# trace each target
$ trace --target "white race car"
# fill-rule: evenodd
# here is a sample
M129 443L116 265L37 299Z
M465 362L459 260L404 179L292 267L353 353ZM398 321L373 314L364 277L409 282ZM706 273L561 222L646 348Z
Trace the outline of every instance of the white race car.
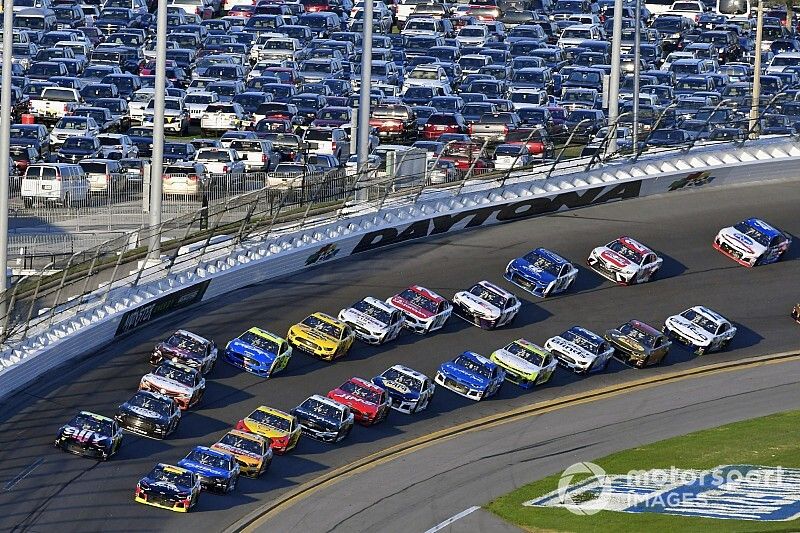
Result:
M647 246L627 236L623 236L605 245L595 248L590 254L587 260L590 267L604 277L616 283L627 285L642 283L649 281L656 272L662 265L663 259Z
M717 350L724 350L736 334L737 330L727 319L709 308L702 306L694 306L677 315L670 316L666 321L662 330L667 336L693 349L696 354L700 355Z
M398 294L386 300L386 303L402 312L405 318L404 326L416 333L423 334L440 329L446 323L453 311L452 305L445 299L433 291L417 285L412 285Z
M713 247L744 266L750 267L778 262L789 248L792 240L789 235L758 218L749 218L732 226L721 229L716 236L713 243Z
M483 329L494 329L513 322L521 306L521 302L511 293L487 281L480 281L467 290L458 292L454 295L453 304L455 314L465 320L478 326Z
M577 373L590 373L602 371L606 368L615 349L601 336L579 326L574 326L559 335L550 338L544 343L544 348L553 354L561 365L566 367Z
M394 339L398 336L403 327L404 321L403 313L398 309L387 304L382 301L372 297L365 297L348 308L340 311L338 315L339 320L343 321L351 327L356 337L367 344L381 344Z
M152 372L142 377L138 389L162 394L174 398L180 408L185 410L199 402L205 391L206 382L199 370L178 362L166 360Z

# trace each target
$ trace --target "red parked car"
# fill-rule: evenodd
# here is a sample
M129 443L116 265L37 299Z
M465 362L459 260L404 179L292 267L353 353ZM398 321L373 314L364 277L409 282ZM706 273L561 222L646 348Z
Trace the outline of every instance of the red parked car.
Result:
M444 149L440 160L448 161L452 161L455 165L457 169L462 175L472 168L474 173L478 173L489 170L493 168L493 163L489 160L486 150L482 151L483 145L478 143L471 142L457 143L451 144Z
M355 420L363 425L371 425L387 419L390 408L390 398L385 390L369 381L354 376L337 388L329 392L327 397L350 407L355 416Z
M467 133L467 126L463 116L459 113L433 113L428 119L422 131L422 137L426 140L437 140L442 134L449 133Z

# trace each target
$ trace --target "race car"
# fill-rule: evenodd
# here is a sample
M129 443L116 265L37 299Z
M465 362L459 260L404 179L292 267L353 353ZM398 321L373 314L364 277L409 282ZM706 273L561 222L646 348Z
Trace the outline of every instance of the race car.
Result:
M216 344L212 341L185 330L178 330L167 339L156 345L150 359L150 364L158 366L165 360L170 360L182 363L193 368L198 369L204 374L210 372L216 363L218 351Z
M339 442L349 435L356 417L348 406L320 395L312 395L291 411L297 417L303 433L317 440L325 442Z
M429 289L417 285L413 285L386 300L387 304L401 311L405 317L404 326L415 333L424 334L437 330L443 327L453 311L452 306L448 301Z
M454 295L453 302L454 313L461 318L481 328L488 330L498 328L514 322L522 303L511 293L487 281L480 281L467 290L458 292Z
M206 383L200 371L178 362L165 361L152 372L142 377L138 390L157 392L175 399L181 409L185 410L197 404L204 394Z
M219 441L212 445L210 449L231 454L239 464L241 474L250 477L258 477L268 470L273 458L273 452L268 439L256 434L234 429L225 434Z
M116 453L121 443L123 434L121 429L116 421L107 417L86 411L81 411L68 422L59 428L54 444L57 448L73 454L105 461Z
M587 261L589 265L595 272L616 283L624 285L632 285L649 281L662 265L663 259L648 247L629 237L623 236L603 246L595 248L590 254Z
M787 234L758 218L750 218L732 226L721 229L716 236L713 242L714 248L744 266L750 267L778 262L791 245L791 237Z
M505 378L504 370L488 359L474 352L465 351L454 359L441 364L434 379L435 383L469 399L477 401L490 397L498 392Z
M800 323L800 303L799 303L794 306L794 307L791 312L792 317L796 322Z
M404 316L399 310L386 304L382 301L372 297L365 297L348 308L339 311L338 318L352 328L356 338L366 343L376 345L384 343L397 338L404 325Z
M138 481L135 491L135 501L143 504L162 508L178 512L187 512L197 504L201 490L201 485L198 476L193 472L177 466L160 463L144 477Z
M225 493L230 492L234 490L240 474L240 466L231 453L214 450L204 446L196 446L185 458L178 462L178 466L193 472L198 476L202 489Z
M288 332L288 341L293 347L327 361L331 361L346 354L352 345L355 337L351 328L343 322L324 313L319 312L311 314L299 323L292 326Z
M552 353L537 345L524 339L518 339L495 351L491 354L490 359L505 371L505 379L522 387L528 389L538 384L546 383L551 377L557 365L557 361Z
M176 429L181 419L181 410L175 400L168 396L153 392L140 390L118 408L114 418L122 428L131 432L150 437L161 439L165 438Z
M709 308L702 306L694 306L677 315L670 316L665 322L662 330L669 338L677 341L689 347L699 356L709 352L725 349L738 331L727 319Z
M270 439L270 443L274 452L280 454L289 452L296 446L301 434L301 431L297 417L279 410L264 406L260 406L245 418L237 422L235 429L252 433Z
M601 336L579 326L574 326L559 335L550 338L544 343L544 348L554 355L559 364L577 373L587 374L602 371L606 369L614 351L613 347Z
M426 375L399 364L391 367L378 376L373 378L372 382L386 390L389 396L391 408L406 414L416 413L427 408L434 395L435 387L432 380Z
M614 329L607 330L604 336L614 349L614 356L624 363L639 368L656 365L661 362L668 354L671 344L668 338L662 333L646 323L636 320L631 320Z
M228 363L258 376L269 378L286 367L291 359L292 348L286 340L272 333L257 327L253 327L228 343L223 352L223 359Z
M544 248L538 248L521 257L514 259L507 265L504 278L536 296L543 297L551 296L567 290L577 278L578 270L573 264L556 253Z
M387 391L372 382L357 377L353 377L335 389L328 392L327 397L333 400L348 406L354 415L357 422L363 425L368 426L385 420L390 410L390 400Z

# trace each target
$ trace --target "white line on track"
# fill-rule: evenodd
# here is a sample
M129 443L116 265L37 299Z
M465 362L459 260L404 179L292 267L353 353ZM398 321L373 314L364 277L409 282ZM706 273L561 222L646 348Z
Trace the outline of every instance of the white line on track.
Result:
M5 484L2 490L2 492L10 491L13 487L34 471L38 466L44 462L44 458L39 458L20 472L19 474Z
M423 533L435 533L441 530L460 519L472 513L481 508L478 506L473 506L445 520L432 528L431 528Z

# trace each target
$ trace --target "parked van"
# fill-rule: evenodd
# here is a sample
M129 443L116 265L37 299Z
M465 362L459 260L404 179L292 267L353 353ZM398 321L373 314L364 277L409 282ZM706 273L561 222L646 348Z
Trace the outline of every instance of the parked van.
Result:
M58 203L68 207L85 203L89 195L89 182L80 166L75 164L53 163L31 164L27 169L21 184L21 194L25 206L29 208L38 202Z

